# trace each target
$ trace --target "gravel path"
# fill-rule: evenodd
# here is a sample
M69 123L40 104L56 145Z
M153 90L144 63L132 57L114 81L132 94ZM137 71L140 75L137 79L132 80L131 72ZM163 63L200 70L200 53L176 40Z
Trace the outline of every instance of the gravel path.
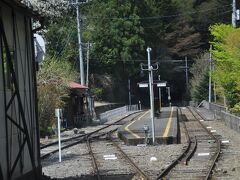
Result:
M149 176L153 179L155 179L163 168L167 167L172 160L176 159L179 154L183 151L184 144L163 145L153 146L129 146L122 144L120 146L126 154L128 154L135 163Z
M114 145L110 142L106 141L100 141L96 142L93 142L91 143L92 149L96 159L97 159L97 162L100 174L102 175L106 175L123 174L132 174L135 172L131 166L124 158Z
M206 121L203 123L207 126L210 126L215 130L217 135L221 135L221 140L224 141L229 140L229 143L225 143L221 145L222 152L219 159L218 163L217 163L213 177L213 179L240 179L240 162L239 164L240 158L240 134L224 125L225 124L221 121Z
M53 178L58 178L73 177L80 177L80 176L88 174L88 175L92 174L93 170L91 162L91 158L89 154L88 155L88 150L85 142L84 144L79 144L68 149L62 151L62 161L60 164L58 161L58 153L54 154L48 158L42 161L43 171L45 175L50 176Z
M218 136L222 142L221 148L222 150L219 160L216 165L213 176L213 179L227 179L236 180L240 179L240 162L239 164L240 158L240 134L226 126L225 125L223 121L219 120L215 120L211 121L204 121L204 124L209 127L213 130L217 130L214 134ZM201 108L199 109L201 113L203 112ZM229 141L229 143L224 143L224 141ZM209 116L204 113L203 116ZM212 114L208 115L212 117Z

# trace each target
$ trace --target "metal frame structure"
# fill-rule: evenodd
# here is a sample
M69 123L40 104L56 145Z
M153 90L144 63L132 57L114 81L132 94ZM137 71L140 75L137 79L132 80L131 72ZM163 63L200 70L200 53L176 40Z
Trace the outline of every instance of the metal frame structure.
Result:
M5 124L5 136L4 140L5 152L5 161L0 159L0 179L6 179L8 180L17 178L32 171L34 179L38 179L37 167L40 167L40 153L39 134L37 114L36 86L35 71L35 62L33 41L32 18L26 10L27 14L22 11L20 11L22 7L17 8L18 4L10 4L6 1L1 1L0 12L0 85L2 88L0 91L0 96L4 101L4 103L0 104L0 108L3 108L3 114L5 121L0 121L1 125ZM11 11L6 13L6 8ZM4 149L0 149L1 154L3 150ZM4 13L5 19L2 18Z

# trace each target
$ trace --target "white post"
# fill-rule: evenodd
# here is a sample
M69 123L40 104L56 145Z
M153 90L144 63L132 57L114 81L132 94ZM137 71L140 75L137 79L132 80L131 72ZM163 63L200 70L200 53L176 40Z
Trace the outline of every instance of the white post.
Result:
M57 116L58 122L58 139L59 153L59 162L63 161L61 159L61 136L60 132L61 128L61 124L60 120L61 122L60 115L60 109L55 109L55 115Z
M153 79L152 68L150 60L150 56L151 48L148 47L147 49L148 57L148 63L149 79L149 83L150 99L150 106L151 108L150 113L152 128L152 134L153 144L155 144L155 131L154 116L154 101L153 96L154 98L153 85Z

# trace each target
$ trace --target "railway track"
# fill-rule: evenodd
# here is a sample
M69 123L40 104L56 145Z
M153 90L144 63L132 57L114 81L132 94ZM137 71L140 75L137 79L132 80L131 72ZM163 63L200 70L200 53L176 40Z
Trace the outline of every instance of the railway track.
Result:
M112 123L110 123L100 128L89 133L77 136L62 140L61 143L61 148L62 150L83 142L86 142L89 137L91 136L91 138L98 138L116 129L121 125L129 121L134 120L135 117L137 117L142 113L136 112L131 114L130 114ZM58 152L58 142L52 142L54 143L50 143L41 147L41 159L45 159L46 158L52 154Z
M220 152L221 148L220 149L221 144L217 137L216 137L199 121L204 118L197 112L193 109L188 107L188 108L179 108L180 116L181 119L185 115L187 120L184 123L185 128L187 133L187 139L188 145L184 152L179 156L166 168L161 172L157 179L192 179L190 180L199 179L211 179L212 171L214 167Z
M146 180L150 179L131 159L121 148L113 137L113 133L118 129L116 128L103 135L100 140L96 141L96 138L92 135L89 136L86 142L88 147L89 153L91 156L93 170L95 177L99 180L101 180L103 176L114 176L115 173L118 177L122 174L122 178L126 178L133 177L133 176L138 179L146 179ZM100 150L104 148L104 152ZM110 159L111 163L108 163ZM139 115L134 118L134 119L138 117Z
M131 159L115 142L110 140L110 141L106 140L98 141L91 140L87 141L88 145L89 153L91 156L93 168L93 171L95 176L98 180L103 179L107 176L112 176L112 178L115 174L117 177L121 176L130 178L131 177L135 177L138 179L150 179ZM105 151L100 151L101 147L105 149Z

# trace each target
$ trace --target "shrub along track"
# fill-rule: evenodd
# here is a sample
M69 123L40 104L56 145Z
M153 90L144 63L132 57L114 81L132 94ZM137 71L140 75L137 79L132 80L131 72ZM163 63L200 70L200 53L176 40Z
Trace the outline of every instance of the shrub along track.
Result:
M210 179L211 177L212 171L214 167L218 157L221 149L220 146L221 146L220 142L201 122L202 117L192 108L188 107L189 108L179 108L180 118L186 117L185 126L187 134L188 141L188 145L184 152L174 161L170 163L168 167L162 171L158 178L159 179L192 179L190 180L197 179Z

